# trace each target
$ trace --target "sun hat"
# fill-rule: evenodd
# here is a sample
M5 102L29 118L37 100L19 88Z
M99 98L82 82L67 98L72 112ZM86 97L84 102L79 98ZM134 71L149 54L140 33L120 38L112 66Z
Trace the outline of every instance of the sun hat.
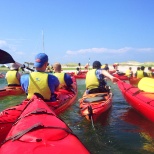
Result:
M94 61L93 64L93 68L97 68L97 69L101 68L102 65L101 64L99 61Z
M48 63L48 56L44 53L40 53L35 56L35 60L34 67L41 68L47 61Z
M19 68L20 66L15 63L12 63L10 67L10 70L15 70Z

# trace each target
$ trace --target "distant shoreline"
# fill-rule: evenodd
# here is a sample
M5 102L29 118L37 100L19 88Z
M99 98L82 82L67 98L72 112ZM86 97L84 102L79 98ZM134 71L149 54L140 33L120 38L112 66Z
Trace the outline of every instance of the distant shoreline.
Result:
M132 67L132 71L135 72L136 72L137 68L139 65L119 65L118 68L119 71L122 72L127 72L125 71L129 69L129 67ZM67 66L62 66L63 71L70 72L68 71L72 72L76 71L76 67L78 66L67 67L69 66L65 67ZM9 69L5 67L0 67L0 71L8 71ZM109 70L114 70L114 69L112 65L109 65ZM148 66L142 65L145 66L145 70L146 72L148 70ZM81 65L81 69L84 70L85 70L83 65L82 67ZM89 68L92 69L92 67Z

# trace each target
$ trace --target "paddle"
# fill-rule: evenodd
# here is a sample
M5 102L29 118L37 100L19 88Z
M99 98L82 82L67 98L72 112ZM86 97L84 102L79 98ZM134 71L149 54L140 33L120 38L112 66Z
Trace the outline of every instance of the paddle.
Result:
M0 50L0 64L12 63L16 63L15 62L11 55L5 51L1 49Z
M17 63L21 68L25 68L31 71L35 71L34 70L28 67L26 67L26 66L19 63L15 61L9 53L1 49L0 50L0 64L13 63Z
M154 78L145 77L143 78L139 81L138 86L139 89L144 91L147 92L154 92Z

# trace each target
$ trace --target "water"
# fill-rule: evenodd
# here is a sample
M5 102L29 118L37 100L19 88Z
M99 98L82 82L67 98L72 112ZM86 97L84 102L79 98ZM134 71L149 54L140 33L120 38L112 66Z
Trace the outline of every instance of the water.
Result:
M111 87L113 94L114 94L113 99L113 104L111 109L100 117L100 119L96 122L94 122L94 129L92 126L91 122L87 121L84 117L81 116L79 108L79 104L78 100L82 95L85 90L85 80L77 80L78 88L78 97L74 103L69 109L60 115L60 116L69 126L87 148L92 154L150 154L154 153L154 124L146 119L140 115L130 107L124 99L116 84L112 84L111 82L108 82ZM19 96L8 96L4 98L0 98L0 111L6 108L18 104L26 97L23 95ZM5 87L6 83L5 79L0 79L0 88Z

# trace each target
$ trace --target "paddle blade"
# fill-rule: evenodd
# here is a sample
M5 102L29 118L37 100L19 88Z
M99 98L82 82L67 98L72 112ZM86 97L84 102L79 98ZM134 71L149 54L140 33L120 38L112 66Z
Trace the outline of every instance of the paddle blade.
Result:
M11 55L7 52L1 49L0 50L0 64L12 63L16 63L15 62Z
M147 92L152 92L153 94L154 90L154 78L145 77L143 78L139 81L138 86L139 89L144 91Z

